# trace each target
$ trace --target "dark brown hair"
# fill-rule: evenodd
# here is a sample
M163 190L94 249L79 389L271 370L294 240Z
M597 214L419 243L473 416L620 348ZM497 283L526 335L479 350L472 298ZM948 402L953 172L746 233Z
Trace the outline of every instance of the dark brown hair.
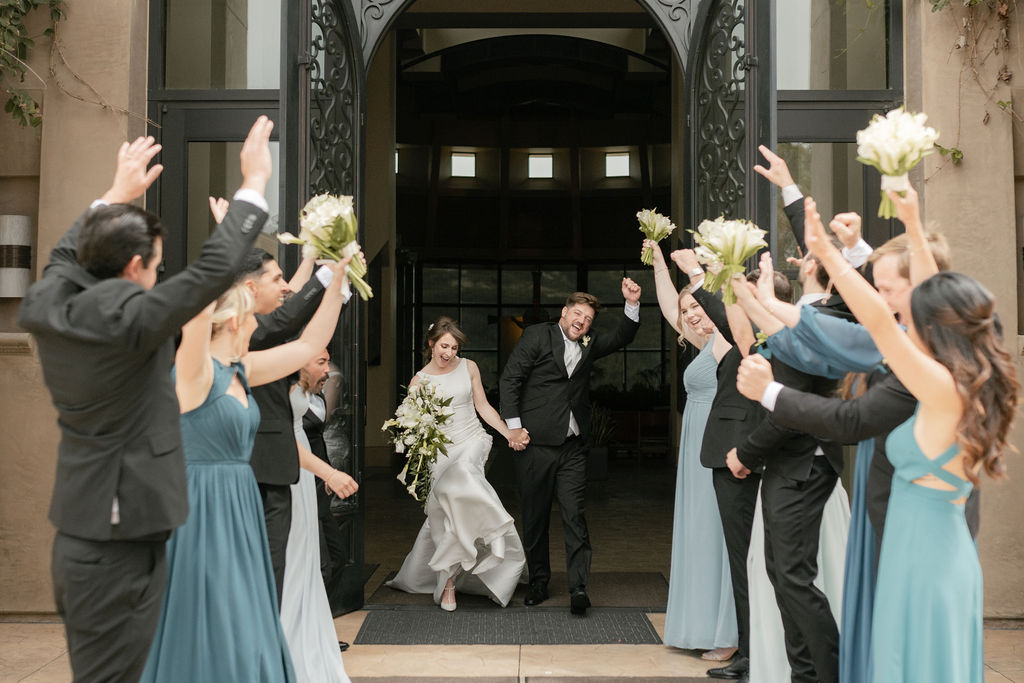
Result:
M952 373L964 410L958 428L958 440L966 459L966 474L973 484L979 483L973 469L979 462L990 477L996 479L1005 475L1003 452L1008 446L1008 433L1015 416L1019 387L1015 367L1009 354L1002 346L1002 329L994 310L994 299L990 292L974 279L960 273L940 272L918 284L911 295L911 313L915 330L929 353Z
M447 316L440 316L428 327L424 341L424 349L425 357L429 360L431 357L433 344L437 342L445 334L451 334L461 350L468 342L468 338L460 328L455 320Z
M601 309L601 305L597 297L585 292L574 292L567 297L564 305L567 309L578 304L584 304L590 306L594 311L596 315Z

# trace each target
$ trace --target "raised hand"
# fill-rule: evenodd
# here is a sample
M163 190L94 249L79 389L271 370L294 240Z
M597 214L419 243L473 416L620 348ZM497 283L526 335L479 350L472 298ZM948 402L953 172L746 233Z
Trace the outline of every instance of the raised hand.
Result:
M656 271L662 268L667 268L662 250L656 241L649 239L644 239L643 241L641 253L643 254L644 250L649 248L652 250L653 258L653 266Z
M830 223L828 227L837 237L844 247L851 249L860 241L862 232L862 221L860 215L854 212L843 212L835 215Z
M163 147L151 136L138 138L130 143L124 142L119 149L117 157L117 165L113 182L111 186L101 199L109 204L128 203L142 196L163 170L162 164L155 164L152 168L148 168L150 162Z
M742 360L737 372L737 390L747 398L759 402L768 386L774 379L769 361L759 354L755 352Z
M229 202L223 198L215 198L211 196L209 199L210 210L217 224L221 223L226 215L229 208Z
M773 304L777 299L774 286L774 272L773 261L770 252L766 251L761 254L759 265L759 275L756 287L756 295L761 304L770 311L773 309Z
M727 465L734 477L738 479L744 479L750 474L750 470L739 461L736 447L732 448L727 454Z
M886 193L895 205L897 218L909 229L912 225L916 226L920 225L920 216L919 199L918 194L913 187L909 187L905 192L905 196L902 196L897 192L890 190Z
M679 269L688 274L702 268L693 249L680 249L672 252L670 255L671 260L676 264Z
M641 287L630 278L627 277L622 279L622 293L625 300L632 305L638 305L641 294Z
M243 179L241 188L252 189L264 195L266 185L272 173L273 167L269 146L269 139L275 123L265 116L260 116L253 125L242 147L240 154L240 166Z
M752 168L758 173L780 188L795 184L785 161L764 145L760 145L758 149L769 163L768 169L760 165L756 165Z

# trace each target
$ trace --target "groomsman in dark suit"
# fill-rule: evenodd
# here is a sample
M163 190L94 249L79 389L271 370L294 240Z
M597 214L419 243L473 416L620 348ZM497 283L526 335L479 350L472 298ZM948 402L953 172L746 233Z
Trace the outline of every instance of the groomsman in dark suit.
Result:
M512 442L529 444L515 459L520 483L524 540L531 585L524 604L533 606L547 600L550 572L548 523L553 499L556 495L562 512L571 613L583 616L590 604L586 589L591 563L591 548L584 512L588 429L590 416L589 377L594 361L632 342L639 326L639 300L642 289L628 277L621 282L626 307L616 329L608 335L588 334L599 305L596 297L579 291L568 297L557 324L538 324L525 329L506 365L500 380L500 413L512 432Z
M146 168L161 148L149 137L121 146L113 186L79 219L54 247L42 278L31 287L20 308L18 323L35 337L45 381L57 410L61 436L50 516L56 528L51 569L57 610L64 618L74 681L137 681L142 672L159 617L166 584L165 543L173 529L183 524L188 514L187 488L179 422L179 406L170 375L174 333L231 285L239 265L267 219L264 190L272 169L268 142L273 123L261 116L251 130L241 152L242 185L222 222L207 241L198 259L180 273L158 284L164 229L159 217L127 203L141 197L163 167Z
M279 605L282 598L287 544L291 523L291 486L299 479L299 459L293 427L293 416L288 393L296 378L292 376L252 388L252 393L260 409L260 422L255 440L251 463L261 494ZM249 351L268 349L292 340L299 335L320 304L325 288L331 283L332 271L324 265L293 294L278 264L270 254L261 249L252 249L244 265L242 279L254 294L257 328L250 340ZM353 488L357 485L347 474L341 473L346 480L344 486ZM350 297L346 291L345 302Z

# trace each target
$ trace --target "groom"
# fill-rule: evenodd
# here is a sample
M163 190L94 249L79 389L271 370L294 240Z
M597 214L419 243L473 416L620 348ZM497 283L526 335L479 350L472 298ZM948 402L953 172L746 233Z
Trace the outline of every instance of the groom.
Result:
M513 434L510 442L528 444L516 460L521 492L524 543L532 586L524 601L529 607L547 600L550 572L548 528L552 501L556 495L562 512L571 613L583 616L590 604L586 589L591 560L591 548L584 513L588 429L590 416L589 377L594 361L632 342L639 325L639 300L642 289L629 278L622 279L622 291L625 301L624 313L615 331L607 335L588 335L599 305L597 298L581 291L569 295L557 324L538 324L524 330L506 365L500 381L500 413Z

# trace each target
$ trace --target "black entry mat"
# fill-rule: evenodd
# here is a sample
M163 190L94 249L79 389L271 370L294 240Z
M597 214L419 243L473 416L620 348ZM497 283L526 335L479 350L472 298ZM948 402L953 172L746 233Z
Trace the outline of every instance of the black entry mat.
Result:
M648 612L664 612L666 607L668 594L668 583L663 574L656 572L596 572L591 575L586 589L593 604L600 607L624 607L643 608ZM366 600L367 608L372 609L378 606L417 606L438 608L434 605L432 594L411 594L382 585ZM569 595L566 573L553 573L549 587L550 599L544 603L544 607L569 607ZM456 597L460 607L498 609L489 598L458 593ZM510 608L522 606L524 597L529 587L527 584L520 584L509 604ZM394 578L395 572L390 572L386 579Z
M355 640L355 644L409 645L418 644L475 644L545 645L568 644L661 644L661 640L643 610L628 608L591 608L584 617L573 616L566 608L517 608L477 610L461 609L449 613L432 606L428 609L412 608L379 609L369 611Z
M587 683L638 683L642 681L642 683L706 683L710 680L706 677L693 677L689 676L673 677L600 677L528 676L524 679L526 683L579 683L583 680Z

